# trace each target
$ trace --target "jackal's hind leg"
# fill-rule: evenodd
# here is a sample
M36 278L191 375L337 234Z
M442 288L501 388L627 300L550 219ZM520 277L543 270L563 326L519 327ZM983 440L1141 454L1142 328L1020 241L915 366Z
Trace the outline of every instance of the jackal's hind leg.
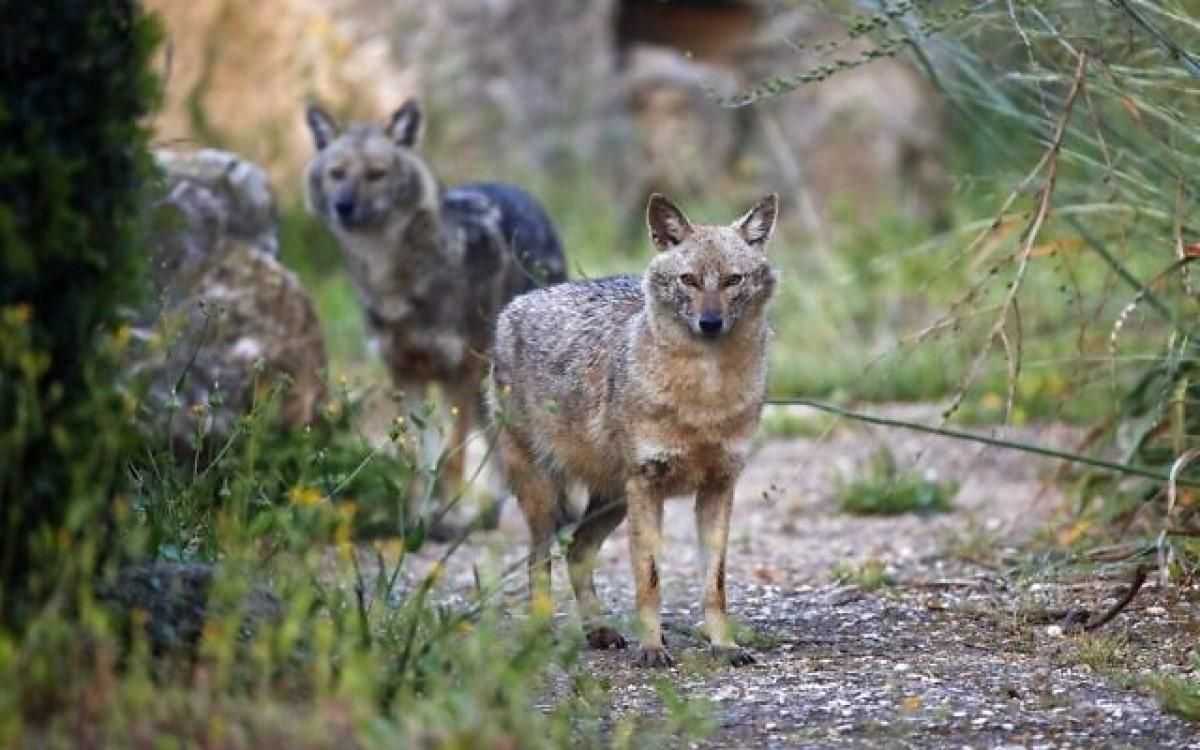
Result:
M509 478L519 506L525 518L530 534L530 552L528 563L531 605L536 609L542 602L551 603L551 555L555 532L555 523L559 489L553 479L540 468L512 435L505 432L498 438L506 474Z
M594 494L589 495L588 505L574 532L567 555L570 576L588 644L591 648L603 650L614 648L620 649L627 647L627 641L621 633L606 623L608 619L606 610L595 589L594 572L599 551L603 542L622 521L626 517L627 506L623 499Z

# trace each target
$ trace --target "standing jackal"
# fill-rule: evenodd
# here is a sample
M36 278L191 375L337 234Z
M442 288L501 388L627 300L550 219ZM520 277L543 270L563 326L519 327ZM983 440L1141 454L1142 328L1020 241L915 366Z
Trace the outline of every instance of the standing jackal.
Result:
M415 151L423 117L416 101L409 99L385 124L355 123L341 130L329 115L314 104L305 112L317 151L307 167L305 185L310 209L326 221L339 241L365 317L368 334L390 373L394 385L410 399L420 399L431 384L440 387L455 416L441 483L444 504L463 487L465 441L481 413L481 385L487 371L496 318L504 305L521 293L566 279L565 264L559 239L548 217L532 197L514 186L495 183L463 184L444 191L425 162ZM422 432L425 464L444 448L434 444L429 429ZM494 527L505 489L501 486L483 523ZM432 531L439 539L452 535L454 530L445 523Z
M500 445L509 478L531 533L530 584L533 595L549 595L550 548L566 483L577 480L588 488L590 499L567 552L570 577L592 648L625 647L625 637L603 623L604 611L594 588L593 571L600 545L628 514L641 644L638 663L649 667L672 664L661 634L658 557L665 498L695 493L696 522L704 566L704 606L707 631L714 650L735 666L753 661L734 641L725 616L725 558L734 486L747 458L765 394L769 329L765 313L777 280L764 252L776 220L778 200L772 193L730 226L693 226L679 209L659 194L648 205L649 234L659 252L642 278L618 277L562 284L517 298L502 312L497 329L491 398L493 417L501 427Z

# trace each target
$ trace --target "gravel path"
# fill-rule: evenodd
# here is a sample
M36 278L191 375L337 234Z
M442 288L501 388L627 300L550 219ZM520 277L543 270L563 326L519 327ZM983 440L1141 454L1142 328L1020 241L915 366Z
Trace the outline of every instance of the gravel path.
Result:
M1048 479L1055 467L1029 457L936 438L843 425L822 438L774 440L761 447L738 489L728 566L730 611L747 631L759 663L739 670L710 662L698 637L700 580L690 502L670 502L665 519L666 542L661 564L668 645L680 664L666 673L680 695L707 701L718 726L704 747L1123 747L1200 748L1198 728L1164 712L1144 690L1135 689L1138 675L1187 671L1197 629L1196 593L1161 587L1151 579L1128 609L1095 635L1072 635L1040 615L1049 607L1105 607L1123 588L1120 577L1046 578L1017 570L1007 560L1030 559L1010 547L1028 541L1064 509L1062 495ZM902 465L962 482L954 512L930 517L860 518L839 514L833 494L837 479L861 466L884 440ZM447 571L450 589L472 587L474 566L493 571L518 562L527 547L519 511L509 503L500 531L480 536L457 553ZM660 712L655 673L632 666L629 652L591 652L585 663L610 683L614 714ZM600 593L620 618L632 612L632 587L623 528L605 546L598 574ZM834 568L853 569L870 560L882 567L894 584L869 591L834 575ZM1053 426L1009 431L1009 435L1067 448L1079 435L1070 429ZM572 602L562 560L556 560L555 599L560 612L571 612ZM524 580L516 580L510 593L517 600Z

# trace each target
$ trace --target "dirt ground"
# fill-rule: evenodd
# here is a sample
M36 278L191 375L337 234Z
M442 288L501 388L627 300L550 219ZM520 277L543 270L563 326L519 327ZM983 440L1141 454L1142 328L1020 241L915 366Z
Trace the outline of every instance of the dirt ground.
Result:
M743 626L758 663L740 669L710 661L697 632L701 583L690 502L674 501L667 506L662 574L667 641L679 664L666 673L680 695L706 701L717 725L705 747L857 747L1200 748L1199 729L1165 712L1139 683L1140 676L1188 672L1197 632L1197 593L1163 585L1153 574L1128 609L1095 633L1073 634L1053 612L1076 606L1101 611L1121 594L1127 573L1121 565L1096 565L1085 574L1057 567L1053 557L1034 557L1029 545L1066 511L1063 493L1048 480L1057 466L1028 456L918 434L842 425L820 438L777 439L762 444L738 488L728 565L730 612ZM925 517L861 518L839 513L835 498L836 479L856 472L884 440L902 465L961 482L953 512ZM481 535L456 553L446 571L449 591L473 588L475 566L487 571L521 564L526 534L516 504L507 504L500 531ZM660 673L635 668L629 652L589 652L585 663L610 684L614 714L661 712L654 684ZM601 595L626 626L633 605L624 529L606 543L597 577ZM1005 435L1068 448L1080 434L1061 425L1007 430ZM869 560L880 564L892 584L873 589L834 571L854 570ZM555 568L555 601L566 628L573 605L561 557ZM880 411L934 421L926 411L897 407ZM522 600L524 573L514 576L505 595ZM421 554L429 561L440 551L435 544Z

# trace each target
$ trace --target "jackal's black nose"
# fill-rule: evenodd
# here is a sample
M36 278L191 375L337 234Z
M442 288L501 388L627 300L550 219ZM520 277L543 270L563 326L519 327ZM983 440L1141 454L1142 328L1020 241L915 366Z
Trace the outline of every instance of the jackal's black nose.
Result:
M707 337L714 337L721 333L723 326L723 320L720 315L702 314L699 319L698 323L701 333Z
M353 200L339 200L335 202L334 207L339 219L346 220L352 217L355 206Z

